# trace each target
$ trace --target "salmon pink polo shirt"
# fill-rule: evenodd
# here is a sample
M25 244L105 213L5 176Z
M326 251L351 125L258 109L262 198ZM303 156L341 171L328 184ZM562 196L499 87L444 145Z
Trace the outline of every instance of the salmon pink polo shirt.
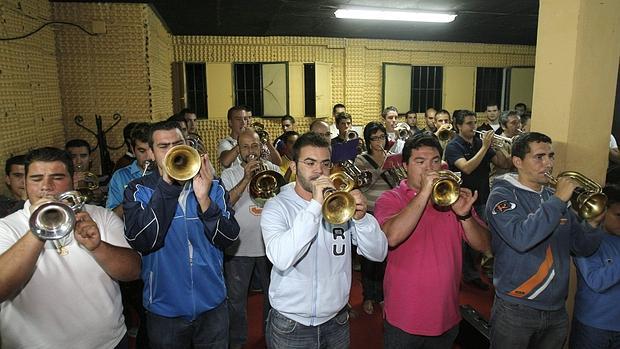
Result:
M388 250L387 263L384 280L385 318L390 324L410 334L429 336L441 335L459 323L460 319L458 296L462 269L462 241L465 237L463 227L453 211L449 208L444 211L437 210L430 200L412 234L398 246ZM409 188L407 180L403 180L398 187L383 193L375 204L375 216L381 225L398 213L417 195L417 190ZM477 216L475 216L479 223L483 224Z

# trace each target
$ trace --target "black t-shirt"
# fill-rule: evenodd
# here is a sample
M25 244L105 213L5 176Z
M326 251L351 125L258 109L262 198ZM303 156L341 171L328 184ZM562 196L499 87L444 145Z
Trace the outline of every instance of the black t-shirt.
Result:
M468 143L459 135L449 142L445 151L445 158L448 163L450 170L454 172L461 172L462 183L462 187L468 188L473 191L478 190L478 197L474 205L485 204L490 192L489 179L491 159L496 155L495 151L490 147L479 165L469 176L456 167L454 163L461 158L465 158L465 160L469 160L474 157L477 152L482 148L482 142L479 138L473 137L473 143Z

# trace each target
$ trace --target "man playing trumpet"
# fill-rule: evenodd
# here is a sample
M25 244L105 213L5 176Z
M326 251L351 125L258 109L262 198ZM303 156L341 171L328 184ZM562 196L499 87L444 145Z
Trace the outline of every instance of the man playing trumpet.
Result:
M76 223L67 236L48 242L32 232L28 226L33 205L65 192L73 190L73 164L69 153L60 149L47 147L36 149L27 154L25 161L26 187L28 198L23 209L0 220L0 327L3 348L129 348L122 312L121 296L118 281L130 281L138 278L140 271L140 256L129 247L122 234L123 229L122 222L114 213L99 206L86 205L75 216Z
M325 139L314 133L308 133L301 136L294 145L292 168L296 173L296 182L286 185L277 196L267 202L262 212L261 225L267 256L273 264L269 297L272 308L268 317L266 334L268 347L273 349L294 347L303 348L317 347L334 348L347 348L350 342L347 305L351 283L351 243L356 244L358 253L373 261L383 261L387 252L387 241L374 217L368 214L366 201L359 189L349 192L354 199L355 212L351 220L342 224L330 224L322 214L325 190L333 189L334 185L328 176L332 167L329 144Z
M194 151L196 155L184 155L174 147L186 143L177 122L159 122L151 126L149 142L157 167L152 173L130 182L124 193L125 235L131 246L142 254L144 290L143 302L147 312L147 328L151 348L188 348L193 347L228 348L228 312L226 300L226 290L222 271L223 250L238 238L239 227L228 202L228 194L219 180L213 178L208 168L208 159ZM199 168L196 174L188 174L189 180L176 179L189 168Z
M222 181L230 196L230 204L234 205L235 215L240 227L239 239L226 249L225 263L224 267L228 300L228 305L230 322L229 331L229 348L241 348L247 342L247 313L246 309L248 289L254 268L257 268L261 286L264 291L263 314L263 324L266 319L270 308L268 295L270 266L265 254L265 250L260 225L262 207L253 201L248 188L254 176L263 169L279 172L279 167L265 160L260 161L261 141L257 133L252 129L246 129L239 134L238 143L240 164L234 164L230 167L222 171Z
M495 299L491 316L491 348L562 348L567 336L568 318L565 307L568 290L570 256L589 256L597 250L604 233L597 227L604 213L588 221L581 221L568 205L577 184L573 179L562 177L558 179L555 190L548 187L548 174L553 170L554 156L551 139L542 133L531 132L517 137L512 146L512 162L517 169L517 174L510 173L496 179L486 207L488 221L492 234L492 247L495 258L494 271Z

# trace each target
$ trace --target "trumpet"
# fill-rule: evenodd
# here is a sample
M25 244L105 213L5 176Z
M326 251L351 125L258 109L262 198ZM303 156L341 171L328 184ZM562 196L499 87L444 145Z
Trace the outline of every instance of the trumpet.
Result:
M607 204L607 196L603 193L600 185L578 172L574 171L566 171L561 173L557 177L553 177L550 173L545 173L545 175L553 186L557 185L557 178L568 177L579 183L581 186L575 189L571 197L571 203L581 218L587 220L598 216L604 212Z
M396 133L400 139L405 140L411 135L411 130L410 126L407 123L403 122L399 122L401 123L397 123L394 129Z
M332 224L343 224L349 221L354 216L356 208L355 198L349 193L355 186L355 180L344 172L336 172L329 175L330 179L334 185L334 188L325 188L323 192L324 200L322 207L322 213L326 221Z
M177 145L169 149L165 156L163 166L166 173L172 178L178 181L186 181L196 176L201 168L202 162L202 157L196 149L188 145Z
M505 144L512 145L513 140L516 136L512 138L499 135L498 135L494 133L493 136L493 144L497 147L501 147L505 145ZM475 133L480 134L482 138L486 133L487 132L494 132L492 131L488 131L484 132L482 131L474 130Z
M187 145L188 145L197 150L200 155L206 154L206 148L204 142L200 136L201 135L199 135L195 133L189 133L187 136L186 141Z
M347 142L352 140L357 139L359 138L359 134L354 130L349 130L346 135Z
M264 161L260 161L259 168L250 180L249 189L250 198L257 206L262 208L267 200L276 196L280 191L281 187L287 183L283 176L279 172L269 169ZM250 153L249 158L251 161L257 157Z
M263 124L259 122L254 122L249 126L253 128L258 135L261 142L261 143L265 144L268 142L269 136L268 132L265 129L264 124Z
M452 135L452 130L453 128L451 124L447 124L447 126L443 129L437 133L437 138L441 141L446 141L450 139Z
M84 170L81 165L77 165L75 171L83 174L83 178L77 182L75 189L80 192L86 194L91 194L95 190L99 188L99 178L96 174Z
M461 178L451 171L445 170L437 171L439 177L433 181L431 198L434 204L441 206L450 206L458 200L460 192L460 186L462 182Z
M77 191L68 191L58 195L51 200L40 204L35 208L29 219L29 226L32 233L40 239L45 240L58 240L63 238L73 231L76 221L75 214L81 210L88 199Z

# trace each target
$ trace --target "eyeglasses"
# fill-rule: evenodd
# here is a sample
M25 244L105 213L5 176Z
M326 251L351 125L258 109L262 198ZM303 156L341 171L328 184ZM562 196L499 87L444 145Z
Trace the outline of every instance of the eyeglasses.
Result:
M384 135L380 135L382 136L374 136L370 137L370 140L373 141L377 141L381 140L382 141L386 139L386 136Z
M331 132L327 132L325 133L316 133L319 135L323 137L330 138L331 138Z
M318 161L307 159L305 160L300 160L300 162L304 163L307 167L314 168L316 165L318 163L320 164L322 168L330 169L333 167L333 163L329 160L325 160L319 163Z

